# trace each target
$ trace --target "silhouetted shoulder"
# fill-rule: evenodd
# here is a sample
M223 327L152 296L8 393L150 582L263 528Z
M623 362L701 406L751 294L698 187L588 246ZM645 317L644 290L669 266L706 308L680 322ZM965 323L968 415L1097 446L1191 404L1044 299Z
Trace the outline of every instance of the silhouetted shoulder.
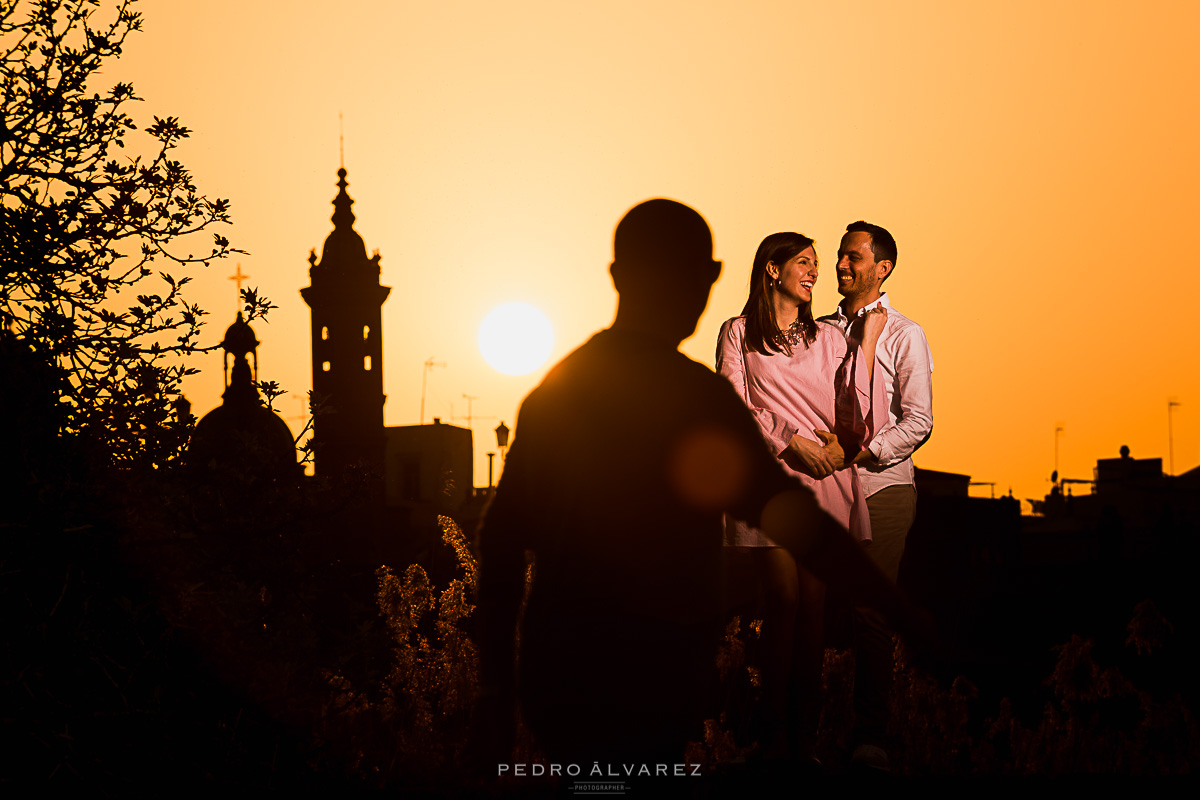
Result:
M667 345L624 331L601 331L557 365L523 403L506 471L510 475L516 468L529 473L523 481L569 518L588 508L588 519L629 532L663 515L657 526L681 527L690 513L726 512L755 518L771 492L782 490L788 480L764 446L756 424L728 380ZM741 465L735 481L722 483L729 464ZM703 485L708 479L722 485Z
M674 394L684 388L671 380L704 384L716 377L708 367L687 357L675 349L637 335L609 329L601 332L565 358L549 372L535 393L552 393L566 391L579 391L581 387L602 384L606 394L636 393L640 392ZM618 375L631 375L646 374L647 382L636 386L618 384L611 380Z
M552 613L544 598L552 596L554 608L590 609L692 623L715 614L720 570L722 512L755 524L768 499L794 484L766 447L752 416L727 380L664 343L621 331L602 331L559 363L523 403L503 474L485 526L511 538L513 545L536 551L542 600L531 599L531 612ZM619 587L610 579L620 574Z

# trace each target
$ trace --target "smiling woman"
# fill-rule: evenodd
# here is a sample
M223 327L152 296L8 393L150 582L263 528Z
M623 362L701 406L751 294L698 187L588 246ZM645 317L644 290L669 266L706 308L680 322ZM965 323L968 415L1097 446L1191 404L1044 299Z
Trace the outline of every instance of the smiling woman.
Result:
M539 309L524 303L508 303L493 309L485 318L479 328L478 341L480 352L487 363L496 370L506 375L525 375L539 368L549 356L553 345L553 330L548 319Z

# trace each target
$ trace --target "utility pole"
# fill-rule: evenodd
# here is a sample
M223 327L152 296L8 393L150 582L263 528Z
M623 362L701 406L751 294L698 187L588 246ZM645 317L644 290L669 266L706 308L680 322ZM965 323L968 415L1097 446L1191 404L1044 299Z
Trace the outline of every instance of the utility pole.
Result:
M427 377L434 367L446 367L446 362L435 362L432 356L424 362L422 380L422 389L420 407L420 424L424 425L425 398L426 396Z
M463 393L462 397L468 401L468 412L466 416L468 430L472 428L472 401L479 398L476 396L471 396Z
M1056 476L1059 469L1059 434L1063 433L1066 430L1062 424L1056 426L1055 431L1055 444L1054 467L1054 472Z
M1175 470L1173 456L1173 409L1181 405L1181 403L1173 400L1168 400L1168 427L1169 449L1169 463L1170 475L1175 475Z

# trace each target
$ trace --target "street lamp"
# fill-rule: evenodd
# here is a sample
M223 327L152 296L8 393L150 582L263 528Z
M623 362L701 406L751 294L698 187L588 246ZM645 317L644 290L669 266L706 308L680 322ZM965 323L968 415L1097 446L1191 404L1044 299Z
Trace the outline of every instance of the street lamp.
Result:
M502 420L495 430L497 445L501 452L501 471L502 473L506 455L510 430ZM490 471L490 461L489 463L489 473Z

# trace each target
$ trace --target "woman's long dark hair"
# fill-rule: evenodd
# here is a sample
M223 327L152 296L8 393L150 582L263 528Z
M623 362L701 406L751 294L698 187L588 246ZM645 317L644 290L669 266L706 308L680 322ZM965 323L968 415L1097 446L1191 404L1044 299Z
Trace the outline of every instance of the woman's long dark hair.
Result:
M814 246L814 240L795 232L779 232L767 236L759 246L754 258L750 279L750 293L742 313L746 318L745 343L750 350L770 356L771 352L781 352L791 356L792 350L777 322L771 297L771 288L774 281L766 269L768 263L773 261L781 270L785 263L807 248ZM801 308L798 317L804 332L803 339L806 349L817 337L817 327L812 314L811 302Z

